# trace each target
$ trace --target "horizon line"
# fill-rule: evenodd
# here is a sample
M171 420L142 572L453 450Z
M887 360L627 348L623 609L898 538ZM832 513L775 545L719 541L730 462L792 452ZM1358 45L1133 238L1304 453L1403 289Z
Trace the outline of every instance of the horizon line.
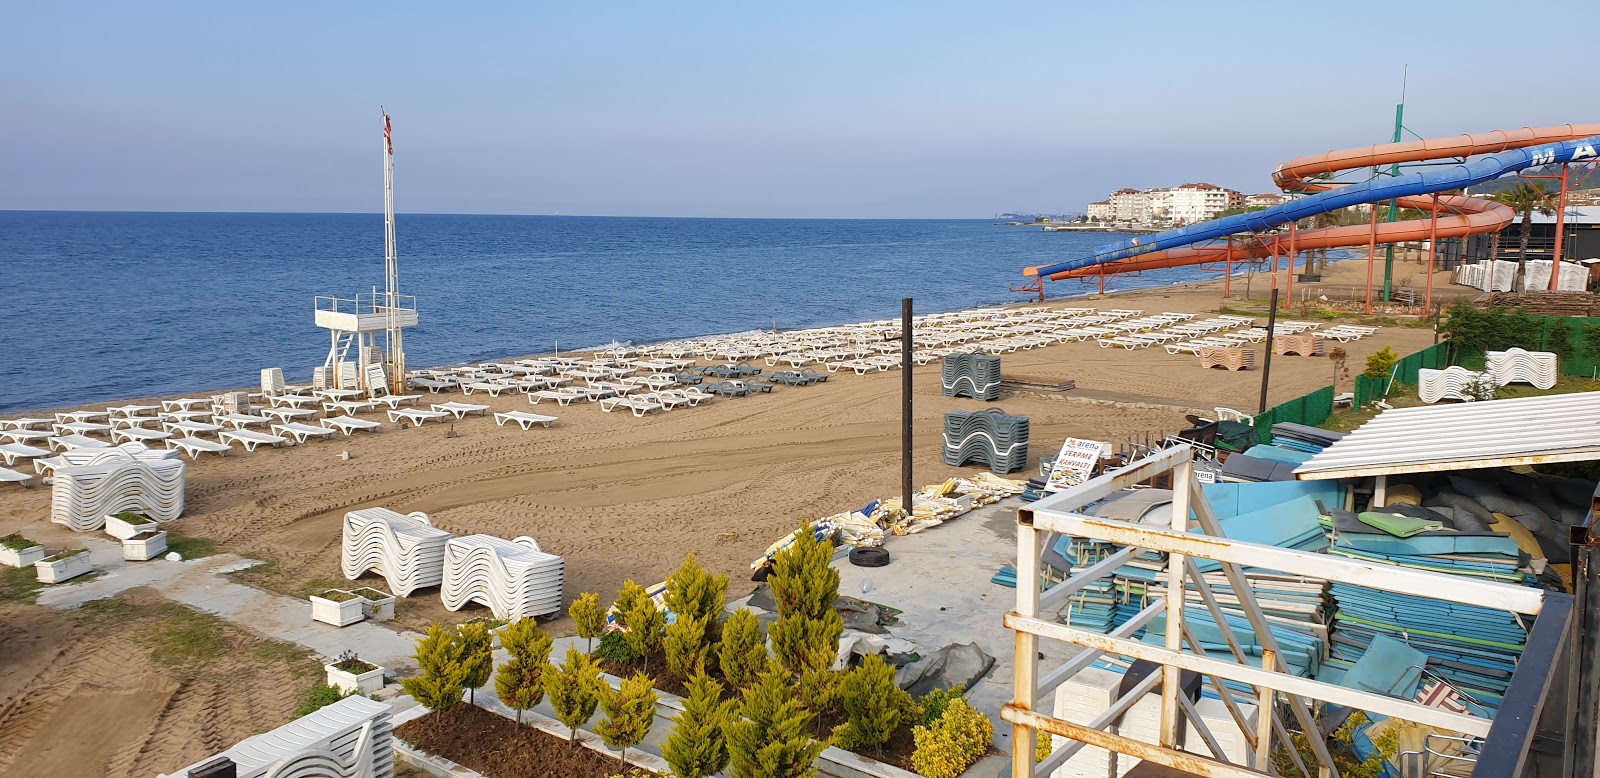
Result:
M667 219L742 220L801 220L908 221L995 220L999 215L987 217L893 217L847 216L677 216L618 214L546 213L510 213L398 211L396 216L491 216L537 218ZM383 216L383 211L249 211L203 210L192 211L123 209L46 209L0 208L0 213L125 214L163 214L186 215L204 214L227 215L320 215L338 216L361 215ZM1006 211L1001 213L1018 214L1022 212Z

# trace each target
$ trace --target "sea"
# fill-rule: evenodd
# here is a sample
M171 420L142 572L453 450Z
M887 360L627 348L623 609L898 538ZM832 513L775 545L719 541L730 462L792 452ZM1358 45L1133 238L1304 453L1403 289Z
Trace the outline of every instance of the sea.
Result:
M405 333L408 364L415 368L522 356L620 342L641 343L771 328L793 329L899 317L902 297L912 297L919 314L1026 301L1030 296L1009 291L1024 267L1079 257L1125 234L1052 232L982 220L732 219L400 214L397 224L401 292L416 296L421 324ZM383 217L379 214L73 212L0 211L0 413L257 385L262 367L282 367L289 382L306 381L328 353L330 335L313 324L313 298L319 294L346 298L383 289ZM1108 289L1126 289L1212 279L1217 274L1195 268L1178 268L1110 281ZM1049 285L1051 297L1090 293L1096 288L1066 281Z

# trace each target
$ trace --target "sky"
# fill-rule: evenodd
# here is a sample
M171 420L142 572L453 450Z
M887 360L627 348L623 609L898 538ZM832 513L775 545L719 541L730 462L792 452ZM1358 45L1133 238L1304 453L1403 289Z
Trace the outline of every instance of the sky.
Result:
M1272 166L1293 156L1389 140L1404 67L1410 65L1405 124L1422 137L1597 120L1580 75L1593 69L1590 46L1558 45L1563 19L1587 20L1591 8L1577 3L1376 3L514 2L92 2L5 0L0 18L0 209L202 211L367 212L382 210L380 105L394 117L398 209L403 212L735 217L987 218L1000 211L1075 213L1113 189L1206 181L1250 192L1269 191Z

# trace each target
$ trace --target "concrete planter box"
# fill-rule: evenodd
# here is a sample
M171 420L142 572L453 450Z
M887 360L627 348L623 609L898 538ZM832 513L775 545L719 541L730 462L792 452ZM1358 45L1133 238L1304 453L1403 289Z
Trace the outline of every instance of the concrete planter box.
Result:
M349 595L349 599L343 600L330 599L325 596L313 595L309 597L312 607L312 616L314 620L340 627L363 621L366 600L345 590L328 590L324 595L336 593Z
M384 668L375 666L372 670L360 673L355 673L340 669L331 663L324 666L326 673L326 683L337 688L346 693L357 693L365 695L376 693L384 687Z
M0 563L15 568L21 568L33 565L46 556L44 545L35 545L24 549L16 550L0 545Z
M34 563L38 581L45 583L60 583L88 573L92 570L89 553L85 550L49 561L42 559Z
M123 557L125 561L147 561L165 553L167 549L167 531L146 531L122 540Z
M364 600L363 612L366 619L377 621L386 621L394 618L396 598L390 594L371 588L365 588L353 589L352 592Z
M158 528L157 523L150 518L142 522L125 520L108 514L105 520L105 531L118 540L127 540L139 534L147 532L156 532Z

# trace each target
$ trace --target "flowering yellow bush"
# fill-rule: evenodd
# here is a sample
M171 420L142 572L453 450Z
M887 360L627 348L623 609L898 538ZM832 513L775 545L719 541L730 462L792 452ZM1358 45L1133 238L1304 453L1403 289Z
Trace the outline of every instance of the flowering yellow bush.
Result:
M915 727L913 733L916 748L912 757L912 768L924 778L956 778L988 751L993 741L993 726L987 716L975 710L962 698L952 699L940 718L928 726Z

